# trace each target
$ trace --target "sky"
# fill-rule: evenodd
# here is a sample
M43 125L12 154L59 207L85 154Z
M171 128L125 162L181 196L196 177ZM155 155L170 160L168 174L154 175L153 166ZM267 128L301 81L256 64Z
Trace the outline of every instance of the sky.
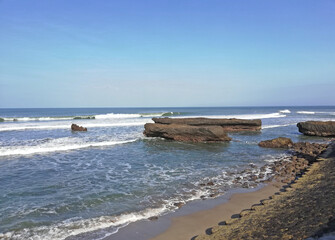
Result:
M335 105L335 0L196 0L56 0L28 0L0 0L0 108L25 107L161 107L230 106L282 106Z

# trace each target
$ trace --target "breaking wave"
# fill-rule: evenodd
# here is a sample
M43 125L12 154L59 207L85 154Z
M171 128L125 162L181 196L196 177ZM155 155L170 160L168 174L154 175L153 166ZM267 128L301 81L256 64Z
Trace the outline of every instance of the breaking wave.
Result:
M11 121L15 122L20 121L47 121L64 120L80 120L91 119L95 119L95 116L63 116L57 117L57 116L55 117L8 117L0 118L0 122Z
M315 112L309 111L297 111L298 114L308 114L312 115L316 113Z
M111 113L94 115L80 116L59 116L37 117L4 117L0 118L0 122L15 122L20 121L18 122L25 121L49 121L70 120L79 120L100 119L123 119L147 117L147 118L165 116L177 116L183 114L179 112L158 112L156 113L137 113L131 114Z
M66 220L51 226L42 226L29 229L23 229L20 231L15 231L9 232L2 234L0 232L0 240L2 237L10 239L33 239L56 240L60 240L72 236L84 233L98 230L106 228L115 227L115 231L107 235L107 236L117 232L119 228L128 225L129 223L144 219L148 219L149 217L156 216L161 214L167 210L165 206L154 209L148 209L135 213L131 213L125 214L118 216L104 216L88 219L80 219Z
M274 128L283 127L295 125L295 122L294 124L290 124L276 125L266 125L262 126L262 129Z
M318 112L310 111L297 111L298 114L308 114L312 115L316 114L325 115L335 115L335 112L330 112L316 111Z
M70 124L64 124L60 125L23 125L14 126L16 125L5 126L1 126L0 128L0 132L3 131L12 131L33 130L44 130L65 129L69 129L71 128ZM152 121L148 118L147 120L135 122L113 123L91 123L85 124L85 127L90 128L112 127L122 127L141 126L147 123Z
M291 111L287 109L283 110L278 111L281 113L291 113Z
M231 115L215 115L197 116L187 116L190 117L194 118L197 117L216 118L230 118L247 119L260 119L273 118L277 118L286 117L286 115L275 112L277 113L261 114L249 114ZM182 116L181 118L183 118Z
M20 146L0 147L0 156L24 155L39 154L54 152L62 151L66 151L84 148L95 147L100 147L109 146L128 143L136 141L137 139L126 140L122 141L114 141L92 142L82 142L78 139L72 138L62 138L58 139L54 139L46 143L38 145L32 146Z

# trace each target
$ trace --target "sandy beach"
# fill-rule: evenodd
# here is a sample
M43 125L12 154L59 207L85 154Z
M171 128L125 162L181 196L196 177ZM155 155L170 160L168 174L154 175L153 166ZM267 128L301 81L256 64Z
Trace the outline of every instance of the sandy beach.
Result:
M268 185L258 190L253 192L243 193L239 193L233 194L230 198L228 202L218 205L211 209L207 210L200 211L184 216L173 218L170 226L167 230L155 237L151 238L151 240L165 240L174 239L179 240L192 239L193 237L203 233L209 228L215 225L217 225L231 218L235 214L240 212L244 209L249 208L253 204L258 202L263 199L267 198L272 195L280 189L280 184L268 184Z

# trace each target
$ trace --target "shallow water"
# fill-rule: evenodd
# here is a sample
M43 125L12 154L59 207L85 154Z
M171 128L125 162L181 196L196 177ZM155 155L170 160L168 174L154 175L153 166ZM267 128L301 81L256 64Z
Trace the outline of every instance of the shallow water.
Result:
M158 108L110 109L106 108L88 109L0 109L0 183L0 239L6 237L14 239L62 239L85 232L88 239L96 239L112 234L120 227L134 221L165 213L175 209L174 203L188 201L209 195L215 191L222 194L227 190L234 187L231 176L252 163L262 167L266 162L285 157L285 151L259 148L256 144L260 141L280 136L289 137L294 141L324 141L323 138L302 136L297 130L296 123L300 121L313 120L335 120L335 107L259 107L257 108ZM241 133L229 134L234 139L229 143L180 143L157 139L148 139L143 136L143 124L151 122L152 117L165 115L180 117L193 117L197 116L252 119L261 118L263 125L261 133ZM71 122L88 127L88 132L70 132ZM217 184L212 187L200 185L213 180ZM89 231L95 231L94 235L90 235Z

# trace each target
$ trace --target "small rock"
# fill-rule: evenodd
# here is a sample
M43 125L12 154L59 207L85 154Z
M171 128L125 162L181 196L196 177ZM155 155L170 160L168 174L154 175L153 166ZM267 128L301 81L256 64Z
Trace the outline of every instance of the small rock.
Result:
M87 128L81 126L75 125L77 124L72 124L71 126L71 130L74 131L87 131Z
M278 138L272 139L270 140L262 141L258 144L260 147L271 148L289 148L293 146L293 143L291 139L290 138L280 137Z
M178 203L174 203L174 207L175 206L179 208L183 206L185 204L182 202L176 202Z
M151 221L159 219L158 218L158 216L154 216L147 218Z
M211 181L207 183L207 186L214 186L214 183Z

